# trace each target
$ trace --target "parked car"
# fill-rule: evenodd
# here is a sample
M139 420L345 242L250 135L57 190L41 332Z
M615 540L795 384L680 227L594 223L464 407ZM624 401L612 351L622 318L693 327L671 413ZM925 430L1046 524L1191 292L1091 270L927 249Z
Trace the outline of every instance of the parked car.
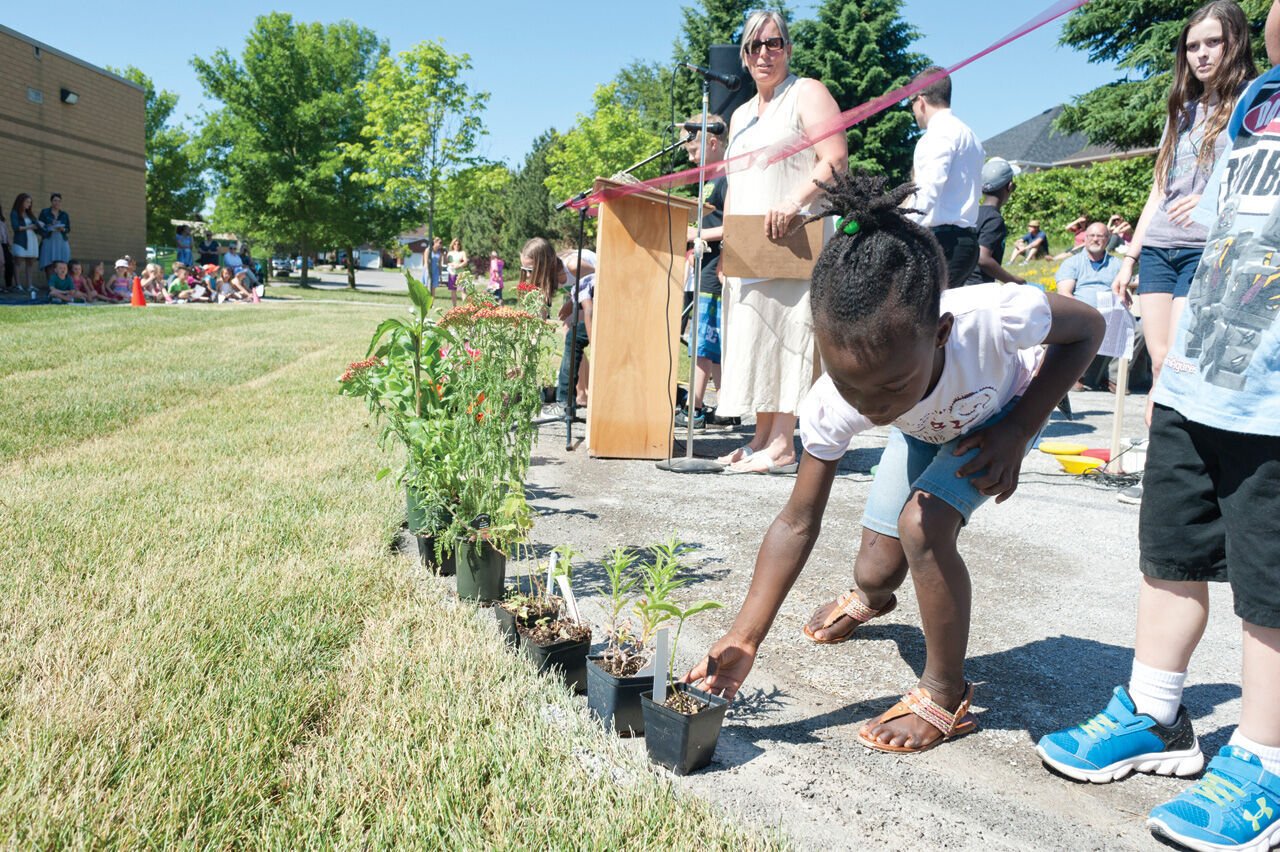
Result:
M286 276L292 274L294 267L293 261L289 258L285 257L273 257L271 261L271 268L273 274Z

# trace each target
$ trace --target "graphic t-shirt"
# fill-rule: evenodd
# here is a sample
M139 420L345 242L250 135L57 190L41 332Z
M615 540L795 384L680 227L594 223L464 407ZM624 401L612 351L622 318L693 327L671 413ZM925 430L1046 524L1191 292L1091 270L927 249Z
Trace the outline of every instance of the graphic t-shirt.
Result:
M1280 68L1274 68L1251 85L1237 104L1226 131L1230 139L1192 216L1209 228L1209 237L1171 348L1152 396L1156 402L1174 408L1190 420L1216 428L1240 433L1280 436L1280 325L1275 320L1280 311Z
M1170 167L1164 187L1164 194L1147 228L1143 245L1164 248L1199 248L1204 245L1208 230L1201 224L1194 222L1186 226L1174 224L1167 215L1169 207L1188 196L1204 192L1213 163L1221 157L1228 140L1227 133L1221 133L1216 137L1214 145L1215 152L1208 168L1201 169L1198 159L1204 138L1206 111L1193 106L1191 125L1179 131L1176 142L1174 159ZM1169 133L1167 122L1163 134Z
M703 214L703 229L722 227L725 200L728 180L727 176L722 176L706 184L705 189L705 201L714 209ZM708 241L708 251L703 255L701 268L700 289L703 294L721 295L722 287L718 275L718 266L722 245L720 240Z
M951 334L945 345L945 364L934 391L892 424L903 433L938 446L976 429L1028 386L1040 360L1042 344L1049 331L1052 317L1046 294L1036 287L989 283L943 291L940 309L955 316ZM853 436L874 426L839 394L828 374L824 374L811 389L799 409L800 433L805 450L821 460L836 460L845 453Z
M993 205L983 205L979 209L977 224L977 239L979 246L987 246L997 263L1003 263L1007 233L1007 226L998 208ZM976 265L970 275L962 284L966 285L994 281L979 265Z

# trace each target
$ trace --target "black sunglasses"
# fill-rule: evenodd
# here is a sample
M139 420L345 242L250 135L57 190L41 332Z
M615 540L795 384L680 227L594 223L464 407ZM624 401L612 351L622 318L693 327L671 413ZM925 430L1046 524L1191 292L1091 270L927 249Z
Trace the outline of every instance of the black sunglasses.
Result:
M787 42L781 37L773 37L766 39L755 39L745 45L747 55L754 55L758 53L762 47L771 53L781 51Z

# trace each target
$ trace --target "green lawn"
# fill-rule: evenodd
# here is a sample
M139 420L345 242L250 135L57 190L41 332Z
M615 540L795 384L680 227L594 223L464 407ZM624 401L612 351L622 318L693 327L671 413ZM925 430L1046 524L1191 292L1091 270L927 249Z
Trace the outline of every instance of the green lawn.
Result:
M390 481L374 482L372 473L385 463L360 403L337 395L335 376L363 353L370 331L388 308L297 303L234 309L14 308L0 311L0 581L0 842L5 847L412 848L747 848L775 842L741 834L707 806L679 795L593 726L575 700L506 650L486 620L415 577L414 563L388 548L404 508ZM578 757L585 748L622 768L623 786Z

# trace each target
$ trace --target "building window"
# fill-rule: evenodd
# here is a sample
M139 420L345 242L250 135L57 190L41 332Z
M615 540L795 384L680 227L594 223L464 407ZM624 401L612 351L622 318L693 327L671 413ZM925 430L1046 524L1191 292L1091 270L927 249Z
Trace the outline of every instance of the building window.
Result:
M27 99L31 102L37 104L43 104L43 95L41 91L33 88L27 87Z

